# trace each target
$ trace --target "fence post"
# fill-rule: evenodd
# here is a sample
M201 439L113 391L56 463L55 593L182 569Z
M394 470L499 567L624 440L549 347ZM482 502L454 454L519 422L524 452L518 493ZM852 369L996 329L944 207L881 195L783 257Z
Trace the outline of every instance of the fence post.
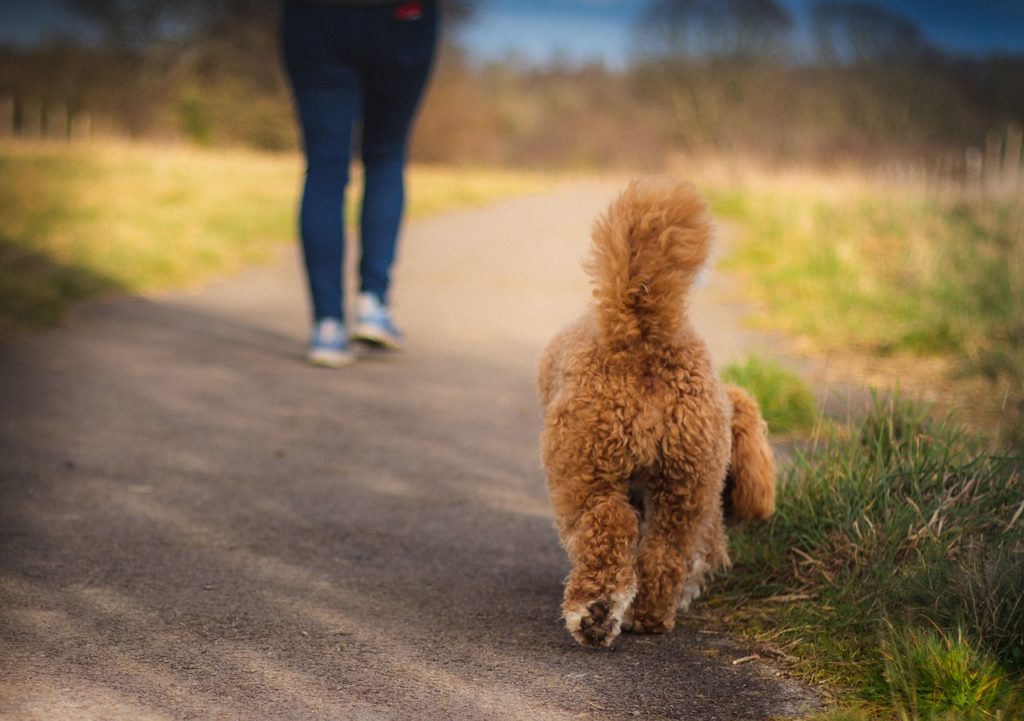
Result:
M13 135L14 131L14 117L15 109L14 100L12 96L5 95L0 98L0 137L9 137Z
M1002 175L1001 169L1002 153L1002 138L1000 133L993 130L987 134L983 169L985 190L990 191L997 188Z
M86 140L90 139L92 130L92 117L91 113L85 112L79 112L71 117L69 128L69 138L73 140Z
M31 100L23 103L20 130L20 134L29 137L39 137L42 131L42 105L37 101Z
M68 140L68 111L65 105L59 103L47 107L45 114L45 135L49 138L56 138L64 140Z
M1021 185L1022 138L1024 131L1020 123L1014 122L1007 127L1003 161L1003 183L1010 192L1015 190Z
M965 152L965 178L967 189L973 193L980 193L982 184L984 161L981 150L975 147L969 147Z

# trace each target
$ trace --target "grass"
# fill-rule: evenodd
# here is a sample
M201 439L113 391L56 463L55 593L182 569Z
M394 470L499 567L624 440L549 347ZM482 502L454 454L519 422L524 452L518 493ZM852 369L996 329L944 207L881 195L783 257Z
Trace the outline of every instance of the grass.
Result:
M762 322L805 338L820 351L896 359L912 366L917 358L948 359L947 381L962 378L983 379L986 397L975 400L990 407L1009 443L1024 442L1024 193L988 197L948 187L937 188L918 181L895 182L859 174L748 174L708 183L707 191L717 215L739 224L742 230L725 265L747 277L747 287L767 309Z
M0 333L55 323L73 301L113 292L140 292L199 283L216 275L233 272L247 264L267 261L296 236L296 211L301 182L301 160L294 155L188 149L113 142L75 145L4 141L0 145L0 275ZM556 181L539 173L413 166L409 173L409 217L413 218L550 187ZM358 177L351 192L358 192Z
M1007 719L1024 717L1024 495L1024 456L999 454L976 443L951 421L934 420L928 409L891 399L878 401L860 427L835 431L813 451L798 455L780 487L777 513L767 524L739 526L733 533L734 568L719 581L714 596L719 611L739 630L759 637L767 652L785 659L804 675L847 690L844 700L859 702L829 716L833 719Z
M781 311L789 329L810 335L824 345L860 348L876 354L910 353L919 355L957 351L984 363L993 341L1024 320L1024 236L1024 210L1007 201L949 199L869 185L838 197L799 193L743 191L717 198L722 213L742 222L748 231L729 265L749 272L759 295ZM986 365L998 372L991 357Z
M819 416L815 399L810 389L801 377L774 361L751 356L743 362L730 364L722 370L723 380L746 389L757 399L771 434L785 435L809 432L815 425Z
M1001 712L1023 710L1013 697L1012 681L992 656L982 651L966 637L961 628L952 633L930 630L890 628L882 638L881 649L884 665L884 676L894 710L899 718L991 718Z

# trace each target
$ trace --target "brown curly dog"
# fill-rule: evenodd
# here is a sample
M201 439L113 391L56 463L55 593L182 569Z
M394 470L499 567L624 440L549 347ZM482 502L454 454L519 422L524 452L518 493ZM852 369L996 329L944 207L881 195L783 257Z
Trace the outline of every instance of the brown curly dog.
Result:
M764 518L774 513L775 463L757 402L739 388L723 386L714 372L708 350L687 319L685 302L695 276L709 256L711 225L704 201L692 187L662 178L633 181L594 225L594 252L586 267L595 284L593 309L554 338L541 358L538 384L545 417L541 448L559 534L573 565L564 590L563 614L567 628L581 645L608 646L623 628L640 633L659 633L672 629L678 607L685 609L701 591L706 573L729 565L724 526L724 505L735 519Z

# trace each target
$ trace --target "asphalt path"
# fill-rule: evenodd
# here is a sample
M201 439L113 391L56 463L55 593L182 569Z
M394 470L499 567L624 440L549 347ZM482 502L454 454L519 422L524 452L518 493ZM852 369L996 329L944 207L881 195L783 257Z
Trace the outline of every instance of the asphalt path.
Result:
M0 719L653 719L748 720L797 716L815 703L813 694L760 659L739 663L751 649L690 619L666 637L622 636L611 650L581 649L564 630L557 615L567 563L553 528L537 449L540 418L533 384L537 357L545 341L583 308L590 294L578 261L586 251L590 224L618 186L578 183L560 190L418 221L406 229L397 273L394 309L409 338L405 353L328 371L302 363L308 313L297 254L286 251L277 263L191 290L94 302L79 307L61 327L0 342ZM774 343L740 327L741 307L727 303L729 279L717 273L696 298L692 312L720 364Z

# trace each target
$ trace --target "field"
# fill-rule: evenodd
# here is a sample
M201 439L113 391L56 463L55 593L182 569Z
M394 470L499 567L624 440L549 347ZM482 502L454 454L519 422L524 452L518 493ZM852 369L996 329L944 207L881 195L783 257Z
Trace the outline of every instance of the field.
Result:
M956 410L977 433L1011 445L1024 442L1024 180L1016 188L995 192L913 177L874 176L861 172L771 172L746 169L727 173L720 169L697 171L717 216L738 227L724 266L746 279L745 293L765 310L754 323L787 331L805 350L826 358L850 380L895 389L937 405L943 411Z
M210 151L123 143L53 144L0 142L0 281L0 334L57 322L70 302L107 293L134 292L194 284L218 274L231 273L246 264L266 261L296 237L296 211L301 181L301 162L296 154L273 154L242 151ZM481 203L506 195L538 191L552 185L552 176L526 172L415 166L409 172L409 216L414 218L448 209Z

